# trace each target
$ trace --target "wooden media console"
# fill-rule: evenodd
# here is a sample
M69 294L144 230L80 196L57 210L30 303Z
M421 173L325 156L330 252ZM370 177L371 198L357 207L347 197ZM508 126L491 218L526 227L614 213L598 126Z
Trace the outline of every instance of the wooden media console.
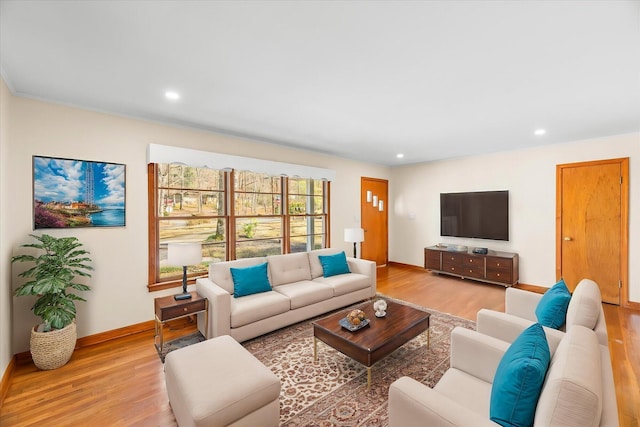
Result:
M452 251L445 246L432 246L424 248L424 262L425 268L434 272L496 284L511 286L518 283L519 277L518 253L499 252L489 250L487 254L477 254L470 251Z

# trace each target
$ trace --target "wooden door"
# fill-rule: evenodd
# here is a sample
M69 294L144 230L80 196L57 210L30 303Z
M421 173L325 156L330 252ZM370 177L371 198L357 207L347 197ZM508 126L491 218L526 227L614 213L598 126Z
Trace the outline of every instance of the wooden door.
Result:
M389 207L388 194L388 181L380 179L361 177L361 223L364 230L364 240L361 244L361 258L375 261L378 266L387 264L388 260L388 211Z
M571 292L582 278L593 279L600 287L603 301L618 305L627 298L628 254L627 244L628 236L628 158L580 163L557 165L557 188L556 273L557 279L564 278Z

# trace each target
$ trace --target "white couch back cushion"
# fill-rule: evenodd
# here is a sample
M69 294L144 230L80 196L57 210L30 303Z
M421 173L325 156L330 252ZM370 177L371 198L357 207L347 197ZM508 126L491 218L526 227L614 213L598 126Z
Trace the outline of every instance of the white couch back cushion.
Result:
M602 412L602 372L599 342L593 330L578 325L572 327L563 338L556 351L552 357L546 379L537 405L534 426L547 426L551 425L566 426L599 426Z
M594 329L600 315L601 307L601 292L596 282L588 279L582 279L577 286L573 293L567 310L566 325L567 330L576 325L584 326L590 329Z
M256 258L250 258L214 263L209 264L209 279L219 286L221 287L231 294L234 294L234 285L230 268L240 268L253 266L267 262L267 257L258 257Z
M309 258L306 252L301 253L295 253L280 255L275 255L267 256L269 273L272 287L284 284L292 283L307 280L311 280L311 275Z
M336 254L342 252L342 250L334 248L327 248L315 250L308 252L309 260L311 271L311 276L313 280L319 277L323 277L323 269L318 257L318 256L323 255L331 255Z

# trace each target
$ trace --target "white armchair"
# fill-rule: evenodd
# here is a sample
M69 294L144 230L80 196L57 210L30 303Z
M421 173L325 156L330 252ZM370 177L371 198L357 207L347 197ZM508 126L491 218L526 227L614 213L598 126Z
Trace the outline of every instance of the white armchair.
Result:
M543 295L536 293L514 288L507 288L505 295L505 313L484 309L480 310L477 315L477 330L482 333L511 343L522 331L537 321L535 309ZM579 282L573 293L567 310L566 323L561 329L557 330L544 327L549 341L549 345L552 351L567 330L576 325L584 326L595 331L601 345L608 346L608 338L605 318L602 306L600 289L594 280L584 279Z
M496 369L509 344L464 328L455 327L451 334L450 367L433 389L409 377L403 377L395 381L389 388L389 427L454 426L495 426L499 425L489 420L489 409L491 386Z

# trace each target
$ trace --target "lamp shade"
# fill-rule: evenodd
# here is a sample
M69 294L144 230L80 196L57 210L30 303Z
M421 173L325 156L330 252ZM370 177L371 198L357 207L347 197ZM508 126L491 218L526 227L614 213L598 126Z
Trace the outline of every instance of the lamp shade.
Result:
M202 247L201 243L168 243L168 256L167 261L169 265L178 266L186 266L198 264L202 261Z
M352 243L360 242L364 241L364 230L361 228L346 228L344 231L344 241L347 242L354 242Z

